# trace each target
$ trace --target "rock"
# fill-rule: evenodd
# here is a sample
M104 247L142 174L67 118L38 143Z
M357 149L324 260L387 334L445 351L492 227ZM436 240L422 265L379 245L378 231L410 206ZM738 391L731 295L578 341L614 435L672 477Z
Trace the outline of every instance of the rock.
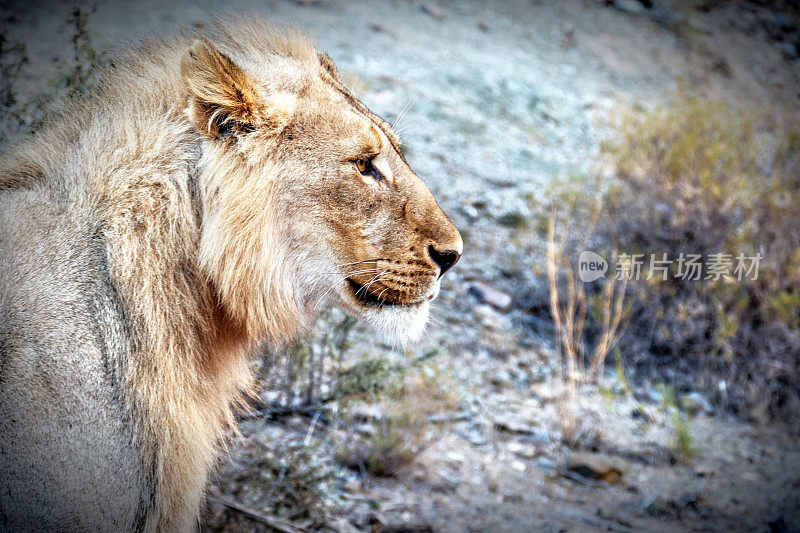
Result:
M361 435L369 437L375 434L375 428L372 424L368 423L364 423L360 424L356 424L352 426L352 431Z
M661 404L663 400L663 398L660 392L654 388L648 387L637 389L634 393L634 398L642 402Z
M480 214L477 208L472 205L467 204L467 205L462 206L462 212L472 221L479 219Z
M512 441L507 446L508 451L521 458L526 459L535 459L543 453L535 446L534 446L520 442Z
M513 384L511 376L507 371L501 370L495 373L490 380L491 384L502 388L508 388L513 387Z
M515 420L496 419L492 421L495 429L510 433L526 435L534 435L536 432L534 427Z
M556 470L557 466L555 462L551 459L547 457L538 457L535 462L538 468L547 471L552 471Z
M387 419L388 417L385 406L378 404L358 404L350 409L350 416L353 421L360 423L367 423L380 422Z
M474 423L465 428L459 427L454 428L455 433L475 446L480 446L486 444L488 440L485 434L485 425Z
M482 325L488 328L496 330L503 330L508 326L507 322L502 315L501 315L493 308L487 304L481 304L476 306L473 310L475 314L479 319Z
M440 21L445 18L445 14L440 6L432 2L423 2L420 7L422 11L429 15L435 19Z
M355 494L356 493L362 493L362 484L360 480L356 479L350 479L344 483L343 487L346 492Z
M617 9L623 12L636 15L644 12L645 8L642 3L636 0L613 0L613 6Z
M504 310L509 308L512 302L512 297L508 294L492 287L482 282L473 282L469 284L468 292L477 298L480 302L488 304L497 309Z
M631 412L631 418L642 420L651 423L655 422L655 418L651 410L643 406L635 407Z
M700 463L695 466L693 472L695 476L703 478L710 477L714 475L715 471L712 465L705 463Z
M621 462L602 454L586 453L575 453L568 458L565 464L566 470L573 472L585 478L595 480L604 481L608 483L614 483L622 477L625 469Z
M456 473L443 468L440 468L430 474L429 482L432 490L446 493L455 491L459 485L460 479Z
M330 529L342 533L358 533L359 529L355 527L347 517L339 517L335 519L328 522L327 524Z
M710 403L705 398L703 395L697 392L692 392L681 397L681 406L683 410L693 416L700 413L705 414L713 414L714 410Z

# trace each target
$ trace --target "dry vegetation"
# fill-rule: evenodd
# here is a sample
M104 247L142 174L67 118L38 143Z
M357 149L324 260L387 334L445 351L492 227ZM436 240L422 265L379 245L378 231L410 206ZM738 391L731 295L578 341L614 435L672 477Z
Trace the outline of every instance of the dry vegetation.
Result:
M800 399L800 235L795 229L800 226L800 132L796 115L781 115L763 110L738 108L680 90L668 105L649 111L634 109L626 112L619 122L619 134L603 148L614 178L604 187L573 180L565 186L583 207L574 217L576 226L595 228L594 198L585 191L600 188L605 192L594 234L587 247L613 258L617 252L644 255L640 276L625 287L630 307L630 322L620 342L623 357L643 375L654 381L666 380L679 391L705 389L720 407L763 421L777 419L796 426ZM682 279L679 255L702 255L700 279ZM669 263L668 274L650 269L650 255L660 260L666 252ZM741 272L736 271L740 254L747 258L760 255L756 279L749 259ZM715 275L708 267L716 253L730 274ZM590 316L589 325L602 332L608 318ZM608 289L594 288L597 298L608 303ZM583 317L579 312L575 327L582 325Z
M362 476L393 477L400 475L432 443L443 437L449 425L430 421L456 408L459 397L435 350L426 352L415 359L400 361L377 355L351 353L350 337L355 321L339 312L330 312L319 320L314 330L284 350L272 351L265 348L261 361L262 399L250 412L242 415L243 433L235 442L236 456L234 461L224 462L219 476L211 490L210 503L204 518L205 528L209 530L244 527L249 519L273 527L269 520L275 517L291 527L319 528L341 507L336 488L342 479ZM285 430L294 426L309 428L302 431ZM278 424L259 426L265 419Z
M583 282L577 278L576 268L580 252L586 249L602 206L598 200L588 211L588 228L570 227L570 217L574 204L570 203L563 221L559 225L558 208L554 205L548 222L547 241L547 268L550 297L550 308L555 328L556 364L556 376L562 387L559 399L560 420L562 440L569 445L577 445L581 439L584 428L579 424L576 397L578 385L586 380L595 380L601 376L607 355L618 342L624 330L623 321L627 314L624 304L628 278L624 277L620 280L611 274L600 282L597 292L588 299ZM587 314L594 318L591 330L587 330ZM612 265L617 256L612 254ZM556 237L556 225L560 230Z

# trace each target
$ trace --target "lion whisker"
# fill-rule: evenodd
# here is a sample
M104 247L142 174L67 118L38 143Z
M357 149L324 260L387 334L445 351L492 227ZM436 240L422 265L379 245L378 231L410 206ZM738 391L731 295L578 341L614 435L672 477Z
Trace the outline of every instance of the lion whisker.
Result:
M394 121L391 128L393 131L400 123L400 122L405 115L411 108L415 103L417 99L415 96L409 103L405 105Z

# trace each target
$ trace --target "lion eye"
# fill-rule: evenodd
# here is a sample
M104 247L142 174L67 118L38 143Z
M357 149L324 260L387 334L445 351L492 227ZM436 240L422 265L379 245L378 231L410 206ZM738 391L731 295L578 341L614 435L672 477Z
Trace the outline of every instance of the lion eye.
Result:
M360 174L364 176L371 176L376 179L379 180L383 179L383 177L380 173L374 166L371 158L364 158L356 160L355 165Z

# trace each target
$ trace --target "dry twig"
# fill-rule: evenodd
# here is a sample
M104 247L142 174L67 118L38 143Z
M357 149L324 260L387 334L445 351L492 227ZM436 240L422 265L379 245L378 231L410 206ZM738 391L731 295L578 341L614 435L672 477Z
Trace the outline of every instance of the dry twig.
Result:
M254 509L247 507L220 495L209 495L207 499L221 504L227 507L245 515L274 529L283 533L303 533L309 531L301 525L289 521L266 515Z

